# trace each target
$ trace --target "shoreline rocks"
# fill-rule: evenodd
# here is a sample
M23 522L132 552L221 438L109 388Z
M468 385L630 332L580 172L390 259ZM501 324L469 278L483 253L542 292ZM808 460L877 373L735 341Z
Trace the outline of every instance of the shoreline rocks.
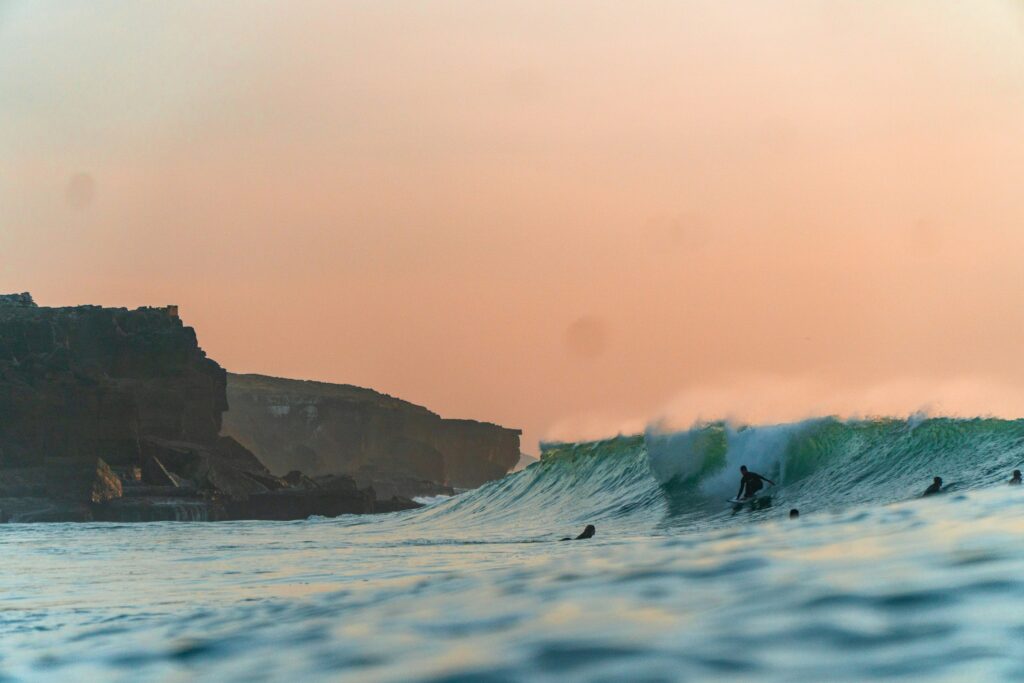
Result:
M364 514L379 511L375 495L354 482L326 487L300 474L290 480L274 476L254 454L232 438L221 435L222 416L227 409L226 372L199 347L194 330L182 324L176 307L128 309L85 306L58 308L37 307L29 294L0 295L0 521L20 522L263 519L297 519L311 515ZM384 501L379 510L418 506L410 501Z

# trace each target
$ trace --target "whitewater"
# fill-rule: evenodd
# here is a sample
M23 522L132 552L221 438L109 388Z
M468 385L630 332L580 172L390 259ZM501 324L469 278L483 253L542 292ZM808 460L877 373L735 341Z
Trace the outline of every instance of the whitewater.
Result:
M831 417L763 427L715 423L593 442L545 445L540 462L481 488L402 513L284 522L193 522L0 525L0 681L86 680L139 681L567 681L713 681L1020 680L1024 675L1024 613L1017 607L1024 598L1024 491L1005 482L1024 462L1024 420L918 418L841 420ZM762 505L735 509L723 502L736 493L742 464L778 482ZM919 495L937 474L949 484L947 493L922 500ZM564 543L587 524L597 525L596 538Z

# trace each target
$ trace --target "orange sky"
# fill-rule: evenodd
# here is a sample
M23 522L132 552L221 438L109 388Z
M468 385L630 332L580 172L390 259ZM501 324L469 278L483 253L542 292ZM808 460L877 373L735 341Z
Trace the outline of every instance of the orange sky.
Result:
M535 452L537 439L606 435L666 415L677 422L726 416L772 421L828 412L851 414L917 411L1024 416L1024 9L1020 0L755 2L372 2L0 3L0 291L31 290L41 304L178 305L211 356L232 370L360 384L424 404L444 415L485 419L526 429L524 449Z

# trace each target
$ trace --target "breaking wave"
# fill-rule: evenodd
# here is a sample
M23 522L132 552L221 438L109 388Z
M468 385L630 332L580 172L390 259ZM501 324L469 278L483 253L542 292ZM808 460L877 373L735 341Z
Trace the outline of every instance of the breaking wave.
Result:
M950 490L961 490L1000 483L1024 463L1024 420L933 418L914 417L909 419L846 420L821 418L768 426L747 426L718 422L670 433L651 428L644 434L591 442L544 444L540 461L501 480L433 505L406 518L410 522L446 522L471 534L485 527L506 537L561 532L574 525L593 523L636 533L667 527L719 525L744 520L724 501L737 493L741 464L777 482L762 509L741 511L743 515L777 516L781 509L834 510L858 504L884 504L917 497L935 476L942 476Z

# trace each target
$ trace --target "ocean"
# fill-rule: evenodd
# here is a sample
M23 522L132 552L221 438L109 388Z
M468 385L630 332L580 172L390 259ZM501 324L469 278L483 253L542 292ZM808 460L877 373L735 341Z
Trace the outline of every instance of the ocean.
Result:
M1024 487L1005 486L1011 471L1024 464L1024 420L915 418L848 421L827 418L758 428L716 424L587 443L546 445L540 462L496 482L414 511L291 522L193 522L0 525L0 681L723 681L1022 680L1024 674ZM738 489L740 463L778 482L758 506L735 509L725 502ZM937 474L948 483L948 492L922 500L919 495ZM566 542L587 524L597 527L594 539Z

